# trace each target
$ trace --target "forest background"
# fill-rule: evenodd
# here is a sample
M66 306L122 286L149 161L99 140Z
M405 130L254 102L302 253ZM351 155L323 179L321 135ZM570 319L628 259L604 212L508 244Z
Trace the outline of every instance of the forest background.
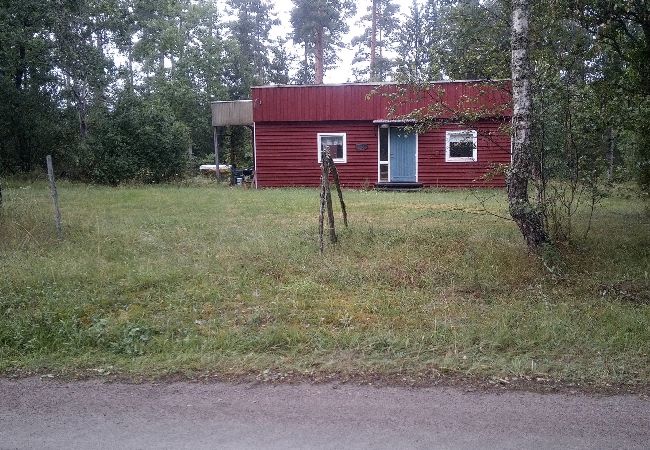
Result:
M0 8L0 175L41 170L47 153L54 155L58 174L76 180L113 184L129 181L158 182L181 177L200 162L209 160L212 149L209 103L214 100L247 99L252 85L314 83L320 45L325 73L336 68L344 46L355 50L352 81L424 82L446 79L501 79L510 77L510 2L506 0L414 1L403 15L393 0L378 0L362 5L361 18L350 31L350 19L356 12L356 3L345 0L294 0L290 26L277 33L278 21L273 2L262 0L193 1L189 0L101 0L3 1ZM548 0L534 3L531 13L531 54L534 87L533 142L536 164L547 177L571 180L637 181L646 191L650 183L650 10L645 0ZM226 163L248 166L252 165L251 132L241 126L221 130ZM371 71L372 3L376 9L376 58ZM345 34L354 36L349 43L343 41Z

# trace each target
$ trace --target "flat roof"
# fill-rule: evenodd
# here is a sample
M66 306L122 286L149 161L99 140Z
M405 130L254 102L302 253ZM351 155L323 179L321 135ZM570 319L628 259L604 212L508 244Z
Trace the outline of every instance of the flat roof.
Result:
M421 84L440 84L463 83L486 83L510 81L510 77L505 79L479 79L457 80L450 80L426 81L413 83L403 82L365 82L355 83L357 82L341 83L305 84L279 84L269 85L251 86L251 88L259 89L272 88L294 88L317 87L357 86L371 86L398 85Z

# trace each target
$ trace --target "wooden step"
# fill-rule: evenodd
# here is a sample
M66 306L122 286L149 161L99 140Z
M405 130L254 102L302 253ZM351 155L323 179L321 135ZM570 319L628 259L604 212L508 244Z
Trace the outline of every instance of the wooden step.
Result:
M384 182L380 183L375 183L375 190L386 191L417 192L423 187L422 183L412 182Z

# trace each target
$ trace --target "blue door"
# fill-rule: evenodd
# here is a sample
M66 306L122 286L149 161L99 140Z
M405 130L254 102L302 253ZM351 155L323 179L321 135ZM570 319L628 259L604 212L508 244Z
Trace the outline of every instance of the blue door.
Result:
M390 156L390 182L416 182L416 134L412 132L407 133L404 128L398 127L399 128L391 127L390 130L389 146Z

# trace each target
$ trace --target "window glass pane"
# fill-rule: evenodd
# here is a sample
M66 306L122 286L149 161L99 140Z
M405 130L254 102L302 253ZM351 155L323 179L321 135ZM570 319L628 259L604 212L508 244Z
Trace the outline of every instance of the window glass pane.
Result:
M379 178L380 182L388 182L388 164L380 164L379 169L380 174L379 172L380 177Z
M380 128L379 134L380 142L380 161L388 161L388 128Z
M328 151L333 159L343 159L343 136L334 136L322 135L321 138L321 150Z
M453 158L458 157L469 158L473 158L474 145L472 141L451 141L449 144L449 156Z

